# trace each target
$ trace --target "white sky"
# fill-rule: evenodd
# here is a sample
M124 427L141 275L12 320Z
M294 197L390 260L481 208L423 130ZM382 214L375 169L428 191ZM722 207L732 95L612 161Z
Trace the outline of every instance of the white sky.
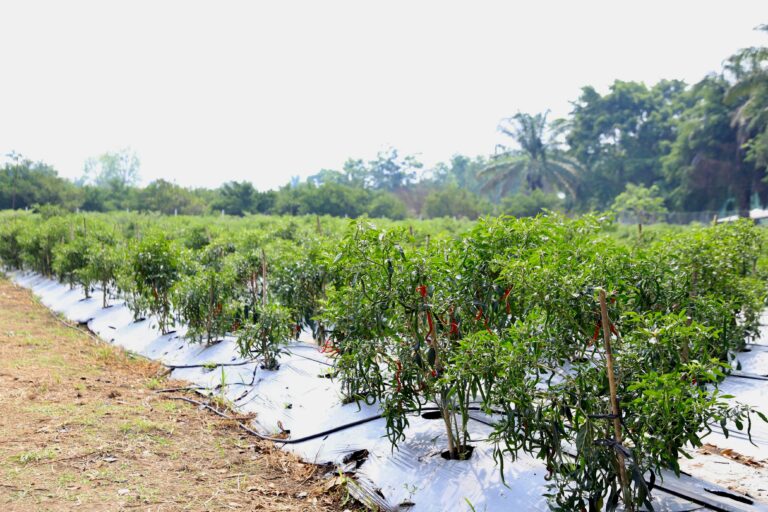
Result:
M691 83L720 68L722 61L740 47L768 44L768 37L751 29L768 20L768 4L765 0L697 1L692 0L491 2L487 1L232 1L3 1L0 5L0 154L13 150L54 165L63 177L79 177L85 158L129 146L140 154L142 183L161 177L186 186L218 186L224 181L249 179L261 190L285 184L292 175L307 176L322 168L339 168L347 157L371 158L389 144L431 165L456 153L488 155L502 138L495 132L499 119L519 111L535 113L550 108L555 116L565 115L585 84L603 89L616 78L653 83L662 78L679 78Z

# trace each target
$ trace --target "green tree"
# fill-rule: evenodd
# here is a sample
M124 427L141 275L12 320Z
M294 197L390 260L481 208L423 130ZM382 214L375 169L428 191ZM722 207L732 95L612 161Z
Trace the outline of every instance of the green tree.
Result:
M627 183L625 190L615 198L611 209L618 213L627 213L633 216L638 224L642 224L650 222L658 215L666 213L667 209L664 205L664 199L660 194L660 188L656 185L649 187Z
M628 182L649 186L663 179L661 158L668 153L670 144L675 140L677 132L677 120L687 106L685 99L693 99L685 94L685 82L674 80L663 80L650 88L642 83L616 80L611 86L607 94L601 95L592 87L583 87L581 95L575 103L566 140L570 148L570 153L587 169L577 193L581 207L602 208L608 207L615 196L620 193Z
M739 198L739 208L743 213L747 211L752 195L757 187L757 182L765 178L768 167L768 47L750 47L740 51L729 59L726 64L726 72L734 77L735 82L727 92L724 99L727 104L736 108L733 114L733 124L736 129L739 150L743 152L744 164L740 166L739 175L743 188ZM768 25L761 25L759 29L768 32Z
M467 190L458 187L454 185L429 193L425 199L422 212L423 215L428 218L445 217L452 217L457 218L464 217L473 220L484 214L490 213L494 207L487 201Z
M0 209L15 209L30 208L37 205L46 205L51 204L58 205L68 210L73 210L82 204L82 194L73 183L60 177L54 168L42 162L34 162L16 153L10 153L8 162L0 170Z
M173 214L198 215L203 213L206 209L206 205L188 189L179 186L162 179L159 179L152 182L137 193L134 209L141 211L152 211L167 214Z
M369 197L369 191L333 182L329 182L317 187L309 183L297 187L301 192L301 204L297 213L302 214L329 215L340 217L346 216L354 218L364 213Z
M746 167L750 163L745 161L736 127L732 123L734 110L725 103L724 97L730 88L729 82L722 75L713 75L696 84L688 93L691 106L681 113L676 137L670 147L669 153L662 158L663 168L670 205L674 208L690 211L720 210L730 204L743 210L749 210L750 189L760 191L765 195L764 187Z
M84 174L81 180L85 183L92 183L97 186L114 189L124 189L137 184L139 180L140 161L137 154L128 147L115 152L107 152L97 157L86 160L84 167Z
M256 208L256 191L251 182L245 181L231 181L221 186L218 190L219 197L212 203L212 208L217 211L222 210L227 214L231 215L242 216L247 213L255 212Z
M573 196L579 176L579 168L577 163L560 149L557 136L560 134L562 123L547 124L547 113L532 115L524 113L519 113L502 121L498 128L502 133L512 138L519 148L506 148L503 153L494 157L480 174L485 180L485 189L497 189L502 196L514 191L528 193L534 190L561 191Z
M386 150L379 152L376 158L369 162L369 177L371 188L379 190L395 191L405 187L414 182L416 175L416 170L421 168L422 164L416 160L413 156L400 157L397 150L392 147Z
M502 213L516 217L532 217L544 212L545 210L556 211L561 210L565 202L556 194L547 193L541 190L535 190L528 194L519 193L504 197L501 202L500 209Z
M366 211L369 217L378 218L386 218L396 220L400 220L406 218L408 214L406 206L398 197L391 193L385 192L381 192L375 194L368 204Z

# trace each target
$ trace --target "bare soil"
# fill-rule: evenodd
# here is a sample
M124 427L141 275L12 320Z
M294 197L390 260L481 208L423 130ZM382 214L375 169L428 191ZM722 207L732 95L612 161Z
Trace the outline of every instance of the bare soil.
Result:
M0 277L0 511L58 510L140 510L147 511L204 510L329 511L359 508L349 501L340 479L328 475L328 469L308 464L240 431L234 423L192 405L171 399L155 390L185 384L164 380L162 367L99 341L87 333L56 318L27 291Z

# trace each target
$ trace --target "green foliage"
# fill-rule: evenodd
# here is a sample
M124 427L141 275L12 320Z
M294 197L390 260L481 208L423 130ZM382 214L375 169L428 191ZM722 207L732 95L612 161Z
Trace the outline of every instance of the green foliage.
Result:
M329 265L330 259L327 246L319 239L307 239L301 247L294 250L280 251L284 256L274 258L276 264L272 266L272 287L273 293L280 303L290 309L296 328L309 327L316 341L324 343L326 327L318 317L322 314L322 302L325 298L326 287L330 277Z
M685 83L675 80L662 80L650 88L642 83L616 80L611 86L607 94L601 95L592 87L583 87L581 95L574 104L570 129L566 137L572 153L585 168L577 195L580 203L587 207L607 208L628 183L649 186L661 179L661 160L669 151L669 146L676 138L677 119L683 115L690 101L689 96L685 94Z
M349 399L381 402L389 436L394 446L403 441L410 412L435 403L445 423L450 455L460 459L471 440L466 427L471 403L479 401L481 409L501 415L492 435L499 464L523 451L545 460L551 476L550 503L554 509L616 508L621 501L630 509L648 505L649 492L642 475L665 467L678 471L677 460L688 443L698 446L711 421L748 427L752 409L726 403L716 390L730 353L742 347L746 336L753 335L766 290L755 270L761 237L749 222L695 229L631 247L605 235L606 220L593 217L571 220L552 215L528 219L483 219L464 239L420 246L402 230L382 230L364 222L356 224L341 245L332 270L337 277L329 292L324 313L339 357L337 367ZM606 362L600 336L604 327L614 334L616 377L624 434L623 443L614 440ZM602 326L595 296L600 288L610 290L609 316L613 325ZM622 483L622 471L630 477Z
M67 210L74 210L80 203L80 192L72 182L59 177L52 167L42 162L33 162L13 153L10 161L0 168L0 209L23 209L45 204L56 204Z
M473 220L484 214L490 213L493 209L491 204L476 194L456 186L450 186L443 189L432 192L425 197L422 214L427 218L444 217L454 217L458 218L463 217Z
M199 262L195 261L190 262L185 274L174 286L172 296L173 305L183 321L188 327L187 335L191 340L211 342L222 339L232 327L236 308L234 301L236 276L232 266L225 257L235 249L232 245L216 243L208 246L198 254Z
M180 264L180 257L179 252L174 243L168 239L164 233L155 231L149 233L135 245L129 255L129 262L127 267L130 273L129 280L132 276L131 290L138 296L136 302L127 303L133 310L135 315L140 314L144 308L157 318L161 332L165 334L173 323L170 296L172 288L179 278Z
M541 190L535 190L527 194L514 194L503 198L499 208L505 215L509 215L515 217L532 217L544 212L545 210L554 211L561 211L564 205L564 201L556 194L547 193Z
M573 196L579 176L579 164L561 150L558 137L564 125L560 122L549 124L547 120L547 113L532 115L524 113L520 113L504 120L499 127L499 131L512 138L519 148L508 149L502 154L495 156L481 174L486 180L486 189L497 189L503 196L510 192L519 192L526 193L536 190L544 190L548 192L559 191Z
M21 269L23 264L22 255L23 257L21 239L25 225L22 219L15 216L10 216L0 217L0 264L12 269Z
M292 331L290 321L291 315L289 310L277 304L270 304L258 304L253 311L253 318L248 318L237 333L237 341L240 352L243 357L251 357L255 356L261 358L263 368L269 370L278 370L278 358L285 348L285 344L292 338Z
M649 188L642 185L636 185L632 183L627 183L625 190L616 197L611 208L614 211L618 213L627 213L632 215L638 223L647 223L651 221L658 215L668 212L664 205L664 200L661 196L659 187L655 184Z
M102 292L102 307L106 309L109 305L109 298L112 290L116 285L120 269L123 262L124 245L116 245L117 241L114 236L103 231L96 234L96 239L91 245L87 257L86 272L92 280L100 285Z
M642 475L665 468L679 471L677 460L689 446L698 446L712 425L749 431L754 411L719 394L717 387L729 370L728 361L757 330L766 295L765 232L748 221L693 228L655 228L645 238L630 237L608 217L589 215L574 219L552 213L529 218L486 218L472 224L449 219L397 222L382 219L347 222L331 217L165 217L128 213L51 216L19 212L0 214L0 255L5 263L51 272L76 284L99 282L105 292L116 285L136 318L152 313L165 333L173 319L172 304L195 340L214 341L233 331L243 356L262 358L264 368L276 369L279 356L299 328L308 328L332 355L346 399L380 404L393 447L403 441L413 411L436 410L446 429L448 457L470 457L469 413L478 408L495 417L490 437L500 467L523 452L542 459L548 469L550 506L555 509L641 508L650 497ZM610 333L623 441L615 439L606 354L601 333ZM607 290L609 324L603 326L597 296Z
M22 250L22 259L25 265L47 277L53 276L53 268L54 250L57 245L66 239L68 230L64 220L59 217L54 217L40 223L31 223L23 232L19 240Z
M88 256L91 247L91 243L84 229L75 229L70 226L71 232L69 238L66 242L57 244L53 251L53 261L52 268L59 280L66 282L71 286L82 285L86 299L90 297L90 290L92 283L92 277L88 271Z

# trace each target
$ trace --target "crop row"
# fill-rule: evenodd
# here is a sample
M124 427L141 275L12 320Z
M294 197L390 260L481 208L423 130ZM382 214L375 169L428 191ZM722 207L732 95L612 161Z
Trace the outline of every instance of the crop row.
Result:
M151 314L165 333L178 321L188 326L188 339L209 344L233 334L243 356L260 358L263 368L274 371L287 341L308 328L325 351L336 355L336 373L347 401L380 402L393 447L405 438L411 412L436 403L445 426L448 459L470 458L473 441L467 427L470 411L483 411L495 420L491 438L499 465L523 452L543 459L549 471L551 508L558 510L652 507L645 476L667 468L679 473L678 460L687 448L697 447L712 425L749 430L753 415L766 416L717 392L717 385L730 369L729 360L756 333L767 290L761 262L763 232L747 222L689 229L655 237L618 239L609 220L588 216L573 220L554 215L531 219L491 218L445 236L416 236L407 227L390 224L383 229L365 220L328 230L319 226L278 223L205 225L200 220L84 215L45 218L28 215L5 216L0 227L0 260L9 268L33 270L83 289L86 298L99 286L104 308L119 295L138 319Z

